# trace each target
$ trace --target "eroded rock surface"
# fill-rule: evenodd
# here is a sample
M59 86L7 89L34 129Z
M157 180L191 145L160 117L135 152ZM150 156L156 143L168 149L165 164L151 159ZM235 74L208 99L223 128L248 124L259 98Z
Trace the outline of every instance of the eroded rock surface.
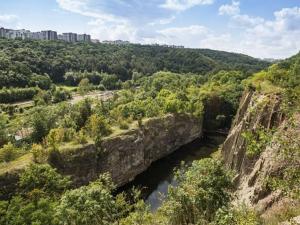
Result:
M162 118L156 118L150 119L144 123L142 127L128 131L118 136L103 139L101 146L97 148L93 143L80 148L64 152L51 161L51 165L59 169L60 172L66 175L71 175L77 185L82 185L96 179L101 173L108 172L111 174L113 180L117 186L123 185L133 180L136 176L144 171L155 161L168 155L184 145L189 143L202 136L202 121L186 115L168 115Z
M254 208L263 213L282 198L282 194L280 190L273 191L266 184L268 177L273 177L280 176L282 170L288 162L281 160L280 155L281 146L278 140L286 130L287 122L281 110L281 97L275 94L264 94L249 91L245 92L241 100L240 106L234 122L227 138L222 147L222 153L226 167L234 170L237 174L235 178L236 190L236 195L235 204L245 204ZM255 130L260 127L270 130L273 129L276 131L272 136L270 142L266 145L261 154L256 157L252 158L247 157L246 151L247 151L246 141L242 133ZM300 135L300 124L299 117L296 121L296 125L292 133Z

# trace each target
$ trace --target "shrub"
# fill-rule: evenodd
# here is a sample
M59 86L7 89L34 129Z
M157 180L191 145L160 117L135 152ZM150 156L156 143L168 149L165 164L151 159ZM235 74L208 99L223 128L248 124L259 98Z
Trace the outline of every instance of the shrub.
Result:
M219 208L226 207L229 202L230 198L229 190L228 189L232 187L231 174L225 170L220 162L212 159L203 159L205 160L195 161L189 169L185 172L182 170L177 171L177 180L179 184L178 187L173 187L169 189L168 197L161 210L162 214L169 220L168 224L174 225L181 224L204 224L207 222L212 221L216 213Z
M77 189L72 190L65 193L62 197L57 208L57 212L56 214L59 219L59 224L96 224L107 225L112 224L117 219L118 215L118 208L114 198L112 194L113 186L111 179L109 179L107 175L102 175L98 180L92 183L87 186L83 186Z
M20 177L20 181L19 185L25 193L28 193L34 190L34 189L38 189L46 193L52 194L56 194L61 193L65 190L70 186L71 182L69 177L65 177L61 175L53 168L50 165L46 164L41 165L37 164L32 164L22 173Z
M34 100L35 105L46 105L50 103L51 103L52 96L51 95L50 91L39 90L39 92L35 95L33 100Z
M56 128L58 129L54 129L50 130L50 131L46 139L47 144L52 150L56 150L58 149L58 145L63 142L64 138L64 129L60 128Z
M231 208L222 208L217 211L215 218L212 224L213 225L259 225L263 224L257 212L252 209L249 208L244 205L240 205L242 206L238 206Z
M72 98L71 93L68 91L62 88L60 88L56 89L53 93L53 102L56 103L60 102L65 101Z
M93 137L102 136L106 136L110 134L111 133L111 129L107 121L103 116L99 116L95 114L93 114L89 119L88 125L87 127L89 131L91 136Z
M78 86L78 90L80 94L80 95L84 95L91 90L91 85L89 81L89 79L85 78L81 80Z
M5 88L1 89L0 90L0 103L11 103L19 101L30 100L38 93L38 88L12 88L8 89Z
M243 137L245 138L247 146L246 147L246 154L248 158L252 159L258 157L270 142L272 137L272 131L270 130L268 130L262 127L258 127L255 131L247 131L242 134Z
M77 134L75 137L75 142L79 144L84 144L88 143L87 137L84 131L81 129Z
M6 127L8 119L8 117L4 114L0 113L0 146L1 146L6 143L8 139Z
M17 149L10 141L9 143L3 146L0 150L0 162L9 162L17 158L20 152L19 149Z
M38 163L42 163L46 162L48 157L48 153L46 149L44 149L41 145L35 144L33 144L31 150L31 152L33 156L34 162Z
M129 129L129 127L128 123L124 120L119 120L119 125L120 129L125 130Z

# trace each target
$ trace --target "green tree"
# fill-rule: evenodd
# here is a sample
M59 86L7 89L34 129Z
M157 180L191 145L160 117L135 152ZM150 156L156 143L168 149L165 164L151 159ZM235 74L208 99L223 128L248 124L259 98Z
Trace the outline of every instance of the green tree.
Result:
M53 102L56 103L64 101L68 101L67 100L72 98L72 96L70 92L66 90L65 90L62 88L56 88L56 89L53 93Z
M54 216L55 211L54 211L56 203L51 200L52 199L46 198L39 198L34 201L28 201L20 196L16 196L11 200L4 217L0 219L0 222L3 218L4 222L3 225L22 225L26 224L33 225L40 225L45 224L50 225L54 225Z
M91 90L91 86L89 80L90 79L85 78L81 80L78 86L78 90L80 94L80 95L84 95Z
M48 134L51 129L54 125L55 118L53 117L55 116L51 111L47 111L47 109L38 108L38 109L34 111L32 116L31 117L30 121L33 131L31 135L32 140L36 142L41 142Z
M88 125L88 129L92 137L96 137L101 136L101 137L109 135L111 133L111 129L107 121L103 116L99 116L95 114L93 114L89 119Z
M32 164L21 174L20 179L19 185L22 191L26 193L32 192L33 190L37 189L42 191L45 193L52 195L56 195L61 193L70 187L71 182L69 177L65 177L59 174L56 169L52 168L50 165L46 164Z
M118 208L115 200L112 194L114 187L110 178L106 175L102 175L98 180L86 186L66 192L62 197L57 208L56 216L57 216L59 224L68 225L77 224L86 225L93 224L106 225L113 224L114 221L116 221L118 214Z
M33 144L31 148L31 152L33 156L34 162L39 163L45 163L47 161L48 155L48 151L41 146L42 145L37 144Z
M186 172L182 171L177 171L177 179L179 183L179 187L172 187L169 189L168 198L161 209L161 213L167 218L169 224L179 225L184 224L205 224L205 220L207 222L212 221L218 209L225 206L229 203L230 197L228 190L232 186L230 173L224 169L221 163L212 159L204 159L199 161L195 161L192 165Z
M17 149L10 141L9 143L3 146L0 150L0 162L9 162L15 159L16 159L20 152L19 149Z
M50 92L49 91L39 90L39 92L35 95L33 100L34 100L35 105L47 105L51 103L51 101L52 97Z
M6 128L8 120L8 118L5 114L1 113L0 114L0 146L1 146L7 142L8 138L7 130Z

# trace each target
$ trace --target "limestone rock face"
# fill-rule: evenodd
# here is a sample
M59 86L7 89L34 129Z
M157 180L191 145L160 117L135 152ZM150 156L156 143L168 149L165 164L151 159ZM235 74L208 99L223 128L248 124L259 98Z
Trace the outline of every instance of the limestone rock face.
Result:
M281 100L280 96L273 94L264 94L249 91L244 93L234 122L227 138L222 147L222 153L226 167L234 170L237 174L235 178L236 190L236 199L234 203L239 204L245 204L254 207L260 212L264 212L281 199L282 196L280 191L271 191L266 185L266 179L270 176L277 176L282 170L288 162L284 162L279 158L279 154L281 147L277 140L281 133L285 131L287 122L280 110ZM247 150L246 141L242 134L247 131L253 131L259 127L263 127L269 129L275 128L276 132L272 135L272 139L259 156L251 159L247 157L246 150ZM299 117L296 121L298 129L292 131L299 134L300 123Z
M103 139L101 146L97 148L93 143L69 152L62 153L53 160L50 164L55 167L62 173L66 175L71 175L77 186L85 184L98 178L99 174L107 172L110 173L115 184L119 186L123 185L133 180L136 176L144 171L155 161L168 155L184 145L189 143L198 138L202 135L202 121L187 115L168 115L162 118L156 118L150 119L144 123L142 127L127 131L118 136Z

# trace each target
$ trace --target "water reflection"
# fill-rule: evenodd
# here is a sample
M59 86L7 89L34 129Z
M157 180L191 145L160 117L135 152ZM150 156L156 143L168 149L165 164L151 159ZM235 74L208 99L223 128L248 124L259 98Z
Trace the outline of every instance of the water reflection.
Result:
M182 161L187 165L191 165L193 161L208 157L215 151L217 150L219 145L222 144L225 139L224 136L219 135L217 136L207 136L201 139L198 139L191 143L182 147L175 152L168 156L162 159L155 162L150 166L148 170L141 174L136 177L134 181L124 187L124 191L130 189L132 186L142 188L142 194L145 200L150 206L152 211L154 211L161 205L162 201L166 196L170 185L176 186L176 181L174 178L174 169L180 167Z

